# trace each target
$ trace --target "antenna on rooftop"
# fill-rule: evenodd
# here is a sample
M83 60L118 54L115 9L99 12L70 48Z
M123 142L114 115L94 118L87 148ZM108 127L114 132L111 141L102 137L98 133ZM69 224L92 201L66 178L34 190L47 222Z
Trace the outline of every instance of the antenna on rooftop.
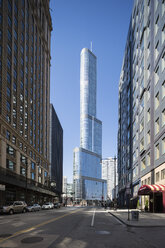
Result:
M92 53L92 40L91 42L91 49L90 49Z

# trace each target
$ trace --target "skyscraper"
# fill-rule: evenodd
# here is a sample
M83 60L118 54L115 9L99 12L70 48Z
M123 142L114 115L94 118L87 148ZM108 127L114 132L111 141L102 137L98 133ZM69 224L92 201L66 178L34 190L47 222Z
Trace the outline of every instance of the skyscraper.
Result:
M56 194L50 192L48 187L49 181L49 109L50 99L49 95L50 83L50 42L52 26L49 8L49 1L39 1L27 0L17 1L10 0L6 1L0 1L0 184L4 185L0 204L17 200L26 200L27 202L43 201L50 198Z
M81 50L80 71L80 148L75 148L74 151L73 171L74 189L76 199L94 200L96 199L100 200L106 195L106 191L105 187L106 181L101 179L101 166L100 164L102 156L102 122L96 118L96 89L97 85L96 74L96 57L89 49L85 48Z
M117 197L115 195L114 197L113 191L116 192L116 188L118 184L118 178L117 167L116 158L114 158L108 157L110 158L103 159L102 162L102 179L108 180L107 181L107 198L111 200L112 200Z
M50 178L53 191L57 194L59 200L61 199L62 189L63 169L63 129L56 113L54 108L52 104L50 104L50 149L49 147L50 153L50 167L49 165L50 171Z
M138 195L138 191L141 185L160 184L165 184L165 1L161 0L149 1L135 0L128 32L119 85L119 117L118 121L119 125L118 132L118 163L119 185L119 190L120 206L125 205L127 198L127 192L126 188L131 188L131 194L136 203ZM156 208L163 208L163 204L162 199L165 200L165 195L162 196L161 190L157 187L157 193L155 193L155 199L153 199L153 192L149 191L144 193L149 196L142 197L142 208L147 199L151 211L162 211Z

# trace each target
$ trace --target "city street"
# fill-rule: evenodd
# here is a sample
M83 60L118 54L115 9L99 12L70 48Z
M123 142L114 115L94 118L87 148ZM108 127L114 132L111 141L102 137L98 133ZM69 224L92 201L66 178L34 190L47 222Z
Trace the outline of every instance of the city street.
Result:
M73 248L86 248L91 247L95 248L109 247L116 248L129 247L134 248L138 247L145 248L164 248L165 236L164 238L165 227L153 228L154 227L142 228L128 227L122 223L102 208L78 207L68 207L66 208L56 209L30 213L10 215L0 215L0 247L19 247L23 248L25 247L62 248L70 247Z

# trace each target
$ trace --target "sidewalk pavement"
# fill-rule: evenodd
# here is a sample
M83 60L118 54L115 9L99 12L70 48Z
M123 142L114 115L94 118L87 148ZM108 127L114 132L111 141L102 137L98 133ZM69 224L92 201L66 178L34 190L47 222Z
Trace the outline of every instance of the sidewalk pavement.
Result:
M129 219L131 220L128 220L128 209L124 209L124 210L119 209L117 210L107 210L107 211L121 222L126 225L132 227L165 227L165 213L159 213L141 212L140 210L134 209L129 210ZM137 220L132 220L132 211L139 211L139 219Z

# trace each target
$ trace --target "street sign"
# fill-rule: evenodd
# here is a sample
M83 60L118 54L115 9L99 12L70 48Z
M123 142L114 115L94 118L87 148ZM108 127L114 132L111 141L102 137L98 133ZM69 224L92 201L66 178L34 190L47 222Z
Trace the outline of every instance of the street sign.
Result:
M0 184L0 189L1 191L5 191L5 185Z

